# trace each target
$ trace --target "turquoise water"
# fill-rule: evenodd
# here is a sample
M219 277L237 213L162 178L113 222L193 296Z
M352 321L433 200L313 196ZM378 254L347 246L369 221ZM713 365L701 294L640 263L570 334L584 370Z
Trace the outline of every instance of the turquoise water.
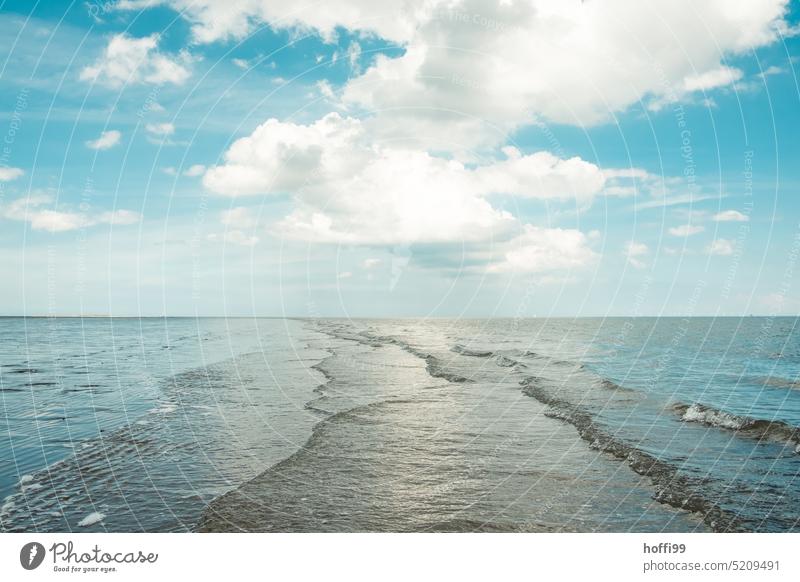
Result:
M795 318L496 319L492 320L77 319L2 318L0 328L0 528L16 531L529 531L795 531L800 517L800 347Z

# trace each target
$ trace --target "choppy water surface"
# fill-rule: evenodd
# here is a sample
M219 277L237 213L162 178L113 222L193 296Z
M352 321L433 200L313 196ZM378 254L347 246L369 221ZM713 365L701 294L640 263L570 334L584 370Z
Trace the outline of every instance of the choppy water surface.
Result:
M645 319L406 320L0 319L0 528L15 531L605 531L795 531L800 515L800 343L794 318Z

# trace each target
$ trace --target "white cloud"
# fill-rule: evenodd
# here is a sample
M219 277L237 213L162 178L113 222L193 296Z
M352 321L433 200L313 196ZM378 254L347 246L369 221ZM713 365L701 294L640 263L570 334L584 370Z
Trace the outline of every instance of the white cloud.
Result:
M165 122L163 123L149 123L145 125L145 130L149 133L156 136L169 136L175 133L175 126L171 123Z
M541 228L525 224L524 232L507 243L508 250L504 251L502 260L489 265L486 271L497 273L507 272L524 273L543 273L555 271L580 269L589 265L596 261L598 256L588 245L588 238L579 231L571 229Z
M718 222L745 222L749 221L749 216L735 210L728 210L715 214L711 219Z
M183 172L183 175L189 177L197 177L203 175L206 169L204 165L196 164L191 166Z
M319 90L321 95L326 98L331 100L335 98L335 94L331 85L328 81L323 79L323 80L318 81L316 85Z
M264 22L274 29L314 30L326 40L334 39L337 27L375 35L402 45L406 51L399 57L377 56L372 66L349 82L343 91L345 104L376 112L376 131L438 140L438 146L455 150L477 144L502 142L506 132L539 119L576 125L600 123L642 100L664 103L683 98L684 94L731 84L741 72L724 64L725 59L774 42L790 28L785 20L789 0L731 3L724 0L653 2L634 0L586 1L542 0L488 3L483 0L336 0L290 9L277 0L123 0L117 6L128 10L159 4L169 5L190 22L195 40L201 43L244 37Z
M423 136L442 149L458 150L501 142L510 131L540 119L580 126L605 122L640 101L662 104L683 99L693 92L729 85L742 76L740 71L722 65L720 60L775 41L788 1L774 0L729 9L729 2L715 1L699 3L684 1L654 3L637 1L569 2L558 0L488 4L479 0L465 0L456 4L442 3L430 13L423 14L401 57L378 56L364 74L349 81L342 92L344 103L373 113L376 130L387 136Z
M703 226L686 224L676 227L672 227L668 229L668 233L673 236L682 237L687 237L704 231L705 230Z
M707 91L713 89L730 85L740 80L743 76L743 72L739 69L726 66L721 67L696 74L691 75L683 79L683 89L688 92L699 91Z
M379 265L382 263L382 260L377 258L366 258L362 263L362 267L365 269L370 269Z
M221 234L214 233L207 236L207 240L222 242L239 246L251 247L257 244L261 238L251 233L258 225L257 217L252 214L251 210L245 207L234 207L220 213L220 223L225 226L225 231Z
M358 42L352 41L348 47L347 52L347 56L349 65L351 69L354 73L359 73L359 61L362 54L362 50L360 45Z
M14 180L24 175L24 171L22 169L13 167L0 167L0 182L5 182Z
M196 164L191 166L182 172L182 175L186 177L198 177L203 175L206 169L205 165ZM163 173L169 176L178 176L178 170L172 166L162 168ZM148 137L148 140L154 143L160 144L162 142L153 138ZM159 135L158 132L153 131L152 134Z
M765 79L770 76L782 74L786 72L785 69L778 66L772 65L766 69L756 75L763 79Z
M119 0L117 7L124 10L136 10L161 4L171 6L192 24L192 34L198 43L207 43L230 39L241 39L257 28L260 23L268 23L273 29L315 29L325 40L333 40L337 27L372 32L388 40L403 42L411 35L417 18L425 7L422 0L376 2L372 0L334 0L297 7L288 7L286 3L275 0ZM404 8L409 8L410 13L405 14Z
M638 269L644 268L647 264L640 258L650 253L647 244L634 241L630 241L626 246L624 250L624 255L626 256L628 263Z
M591 199L603 190L607 177L600 168L577 157L563 160L547 152L539 152L525 156L513 147L507 147L502 150L508 156L506 160L479 167L474 173L476 178L481 184L480 189L485 193L505 193L527 198L540 198L575 199L582 202Z
M93 81L115 88L128 84L146 83L159 85L169 83L180 85L189 78L190 72L186 66L193 60L186 52L168 56L157 50L159 35L155 34L140 38L131 37L124 33L119 33L111 37L101 57L92 65L84 67L80 74L80 80Z
M734 242L730 240L720 238L715 240L706 248L706 252L711 255L728 256L734 254Z
M563 160L546 151L525 155L512 147L502 148L505 158L474 167L419 151L394 148L373 143L367 125L360 120L332 113L309 125L302 125L270 119L248 136L237 140L225 154L225 163L208 169L204 178L204 185L218 194L234 196L301 191L308 197L320 191L338 190L348 187L352 191L368 188L396 188L405 182L406 196L418 196L428 199L433 191L444 197L448 191L459 190L453 196L472 198L499 193L528 198L574 200L588 202L622 177L628 178L646 175L642 170L606 171L577 157Z
M351 117L332 114L306 125L270 120L229 147L222 164L207 169L202 181L207 189L225 196L289 193L296 207L274 227L277 235L311 241L365 245L483 245L483 264L497 272L521 269L534 272L588 265L596 256L587 237L577 230L534 227L493 204L492 194L573 202L583 209L598 195L631 196L643 190L661 197L652 204L678 204L678 197L668 197L667 181L634 168L622 171L603 169L579 158L563 159L545 151L525 155L511 147L494 160L472 150L506 143L507 132L535 123L595 124L605 122L632 105L667 103L735 82L742 73L725 65L727 59L775 41L784 24L787 0L731 4L722 0L649 3L636 1L570 2L555 0L489 3L477 0L401 0L378 3L362 0L335 0L291 11L272 0L123 0L122 9L167 3L190 22L196 43L244 37L263 22L276 29L316 30L325 40L333 40L337 26L379 36L402 45L403 52L373 57L372 64L341 87L322 84L317 88L340 110L349 110ZM670 229L672 235L687 236L703 229L689 225ZM355 46L349 54L351 65L360 62Z
M590 203L593 196L601 193L606 181L617 175L577 158L562 160L544 151L526 156L512 148L505 149L505 159L474 167L423 152L374 144L361 121L332 113L311 124L301 125L270 119L249 136L236 141L225 154L225 164L207 169L203 185L220 195L234 196L279 193L292 194L296 208L275 225L276 232L284 237L319 242L382 246L421 244L446 245L457 242L494 244L493 251L485 259L496 273L516 268L538 272L557 263L554 258L561 253L564 269L588 263L593 254L584 235L576 230L540 229L522 224L507 211L493 207L487 197L495 192L530 198L578 201L582 206ZM554 238L553 244L544 244L549 232ZM543 255L535 261L530 253Z
M635 205L635 210L643 210L653 208L660 208L685 204L695 204L702 201L709 200L715 200L721 197L717 194L700 194L696 193L672 195L669 189L665 189L664 196L657 196L653 199L642 201L637 201ZM679 183L681 179L677 179Z
M797 301L789 301L785 293L777 292L772 292L758 298L758 304L768 311L767 312L771 314L786 313L796 314L798 310L797 305L791 305Z
M337 276L338 279L344 279L351 278L353 274L351 273L353 272L345 271L344 272L340 272Z
M88 141L86 142L86 146L91 149L98 150L106 150L111 148L120 143L122 133L116 130L110 130L108 131L103 131L97 139Z
M247 60L239 58L233 58L231 62L237 67L244 70L248 69L250 66L250 64Z
M24 198L17 199L0 209L0 215L11 220L28 222L34 230L43 230L53 232L64 232L101 224L127 225L136 223L141 220L141 214L127 210L120 210L104 212L97 214L59 210L52 208L45 208L45 206L54 206L54 198L46 194L32 194Z

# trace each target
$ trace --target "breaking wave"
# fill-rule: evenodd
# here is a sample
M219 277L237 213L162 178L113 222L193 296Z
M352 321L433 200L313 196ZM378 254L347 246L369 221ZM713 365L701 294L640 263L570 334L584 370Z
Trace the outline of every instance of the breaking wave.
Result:
M672 407L683 421L703 424L709 426L734 431L745 436L759 440L771 440L785 443L794 447L794 452L800 454L800 428L792 426L781 421L758 419L746 416L736 415L696 403L690 405L684 404L677 404Z
M466 347L459 344L455 344L450 350L454 352L466 356L484 358L488 358L493 356L494 352L490 351L480 350L474 350Z
M648 477L657 489L654 497L658 502L699 514L703 520L712 530L720 532L733 531L746 531L735 514L722 508L701 493L698 480L686 476L678 472L676 467L613 437L596 423L593 416L583 408L551 395L547 390L542 379L537 377L529 377L521 382L524 393L549 406L548 416L567 422L576 428L580 437L595 449L611 455L627 463L632 470L638 474Z

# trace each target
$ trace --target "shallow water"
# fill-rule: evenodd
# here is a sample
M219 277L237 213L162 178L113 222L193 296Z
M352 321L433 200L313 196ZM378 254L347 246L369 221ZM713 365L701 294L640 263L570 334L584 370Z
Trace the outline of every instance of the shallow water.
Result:
M800 517L800 390L800 350L794 318L703 319L644 318L595 320L231 320L195 319L115 320L0 320L0 382L4 425L0 434L0 527L17 531L676 531L794 531ZM77 525L93 512L104 517L88 527Z

